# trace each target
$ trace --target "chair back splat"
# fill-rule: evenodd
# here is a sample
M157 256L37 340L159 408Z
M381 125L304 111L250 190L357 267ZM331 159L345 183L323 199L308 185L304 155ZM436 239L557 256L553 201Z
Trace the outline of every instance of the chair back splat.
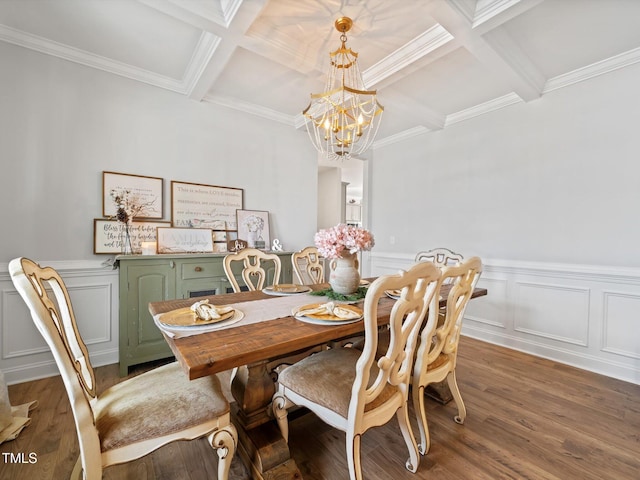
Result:
M210 445L218 451L218 479L226 480L237 445L237 432L231 423L229 403L224 397L217 375L190 381L177 362L162 366L116 384L97 396L95 377L87 348L80 335L67 288L58 272L50 267L42 267L27 258L16 258L9 263L9 272L14 285L28 307L35 325L51 350L63 380L72 408L79 442L80 454L71 474L72 479L100 480L105 467L138 459L171 442L178 440L190 440L207 436Z
M298 282L303 285L308 285L324 283L325 281L323 259L319 254L317 248L310 246L292 254L292 266Z
M415 262L429 261L435 264L439 267L444 267L450 265L457 265L463 261L463 256L446 248L436 248L431 250L419 252L415 258Z
M265 268L265 263L273 262L274 267L273 280L272 284L276 285L280 282L281 265L281 261L278 255L274 254L270 254L258 249L250 248L246 248L236 252L225 256L223 264L226 275L233 288L236 293L241 291L241 287L237 280L232 266L242 261L242 267L241 276L246 286L250 291L261 290L263 289L267 280L267 271Z

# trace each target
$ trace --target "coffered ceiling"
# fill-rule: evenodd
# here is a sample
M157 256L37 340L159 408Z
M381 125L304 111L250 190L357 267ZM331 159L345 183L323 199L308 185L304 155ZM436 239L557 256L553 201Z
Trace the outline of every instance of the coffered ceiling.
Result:
M640 61L640 0L166 0L0 0L0 40L181 94L186 101L214 103L303 129L301 110L308 104L310 92L321 92L329 60L328 53L339 46L339 35L332 24L341 15L353 18L354 26L348 34L348 46L359 53L359 61L368 88L377 89L385 111L377 142L383 144L450 125L515 103L535 101L546 93Z

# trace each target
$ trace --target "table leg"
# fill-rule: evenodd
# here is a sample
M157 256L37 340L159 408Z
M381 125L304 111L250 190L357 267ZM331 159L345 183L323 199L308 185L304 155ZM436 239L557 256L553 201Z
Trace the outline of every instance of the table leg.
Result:
M425 393L426 395L436 401L444 405L450 402L453 398L453 397L450 391L446 379L445 381L430 384L426 386Z
M272 397L275 392L275 384L267 367L269 362L265 361L239 367L232 379L231 392L236 401L232 412L235 418L239 437L239 453L251 471L252 478L263 480L301 480L302 476L290 454L288 446L268 411Z

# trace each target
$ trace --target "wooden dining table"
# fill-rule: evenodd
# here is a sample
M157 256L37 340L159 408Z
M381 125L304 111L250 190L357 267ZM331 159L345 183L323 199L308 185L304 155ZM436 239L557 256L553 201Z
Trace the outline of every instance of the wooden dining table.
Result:
M329 343L361 335L364 330L364 322L324 325L306 323L298 320L292 314L251 324L237 323L226 328L179 338L164 334L166 340L189 380L237 368L231 383L231 394L235 400L232 404L232 413L239 435L238 453L250 470L252 478L273 480L290 479L300 480L302 476L290 454L288 446L272 418L269 406L275 390L278 372L281 367L322 348ZM213 305L224 305L278 298L259 291L236 293L149 303L149 311L154 316L193 305L197 301L206 299ZM378 307L378 325L387 324L394 300L390 298L382 298ZM485 288L475 288L472 298L488 294ZM326 301L325 297L307 296L312 304ZM445 306L448 285L443 285L441 306ZM310 286L315 290L327 288L327 284Z

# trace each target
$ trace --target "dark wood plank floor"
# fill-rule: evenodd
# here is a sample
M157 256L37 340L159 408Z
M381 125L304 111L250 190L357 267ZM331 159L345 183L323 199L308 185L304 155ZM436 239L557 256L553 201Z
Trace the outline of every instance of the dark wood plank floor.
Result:
M458 380L468 413L465 425L458 425L452 419L456 411L453 403L444 406L427 399L432 445L430 453L423 457L417 473L413 475L403 468L407 453L396 423L367 432L362 440L363 468L367 480L439 479L481 479L630 480L640 478L640 386L594 374L464 337L460 346ZM0 479L37 480L68 478L79 451L70 408L60 377L54 377L9 387L11 402L17 404L36 399L41 403L32 416L32 422L17 440L0 445ZM136 462L107 469L104 479L160 480L215 478L217 458L205 440L191 442L176 442ZM343 480L347 478L344 434L325 425L310 413L291 421L290 444L293 455L306 480ZM99 386L103 389L119 380L117 365L96 368ZM12 464L5 453L32 453L37 453L37 463ZM236 457L232 470L232 480L247 479L248 473Z

